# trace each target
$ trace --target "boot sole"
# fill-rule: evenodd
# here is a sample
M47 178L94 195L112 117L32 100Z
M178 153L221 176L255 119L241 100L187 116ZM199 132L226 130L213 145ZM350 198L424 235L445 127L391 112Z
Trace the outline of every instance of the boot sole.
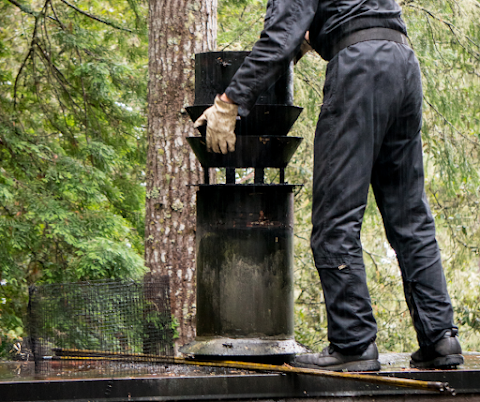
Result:
M295 363L297 364L291 364L296 367L308 368L321 370L338 371L358 372L369 371L380 371L381 365L378 360L365 360L363 361L354 361L335 365L325 366L321 366L313 364Z
M438 357L432 360L428 361L417 362L413 360L410 361L410 367L414 368L433 369L456 369L458 365L464 364L464 359L462 355L448 355L444 356Z

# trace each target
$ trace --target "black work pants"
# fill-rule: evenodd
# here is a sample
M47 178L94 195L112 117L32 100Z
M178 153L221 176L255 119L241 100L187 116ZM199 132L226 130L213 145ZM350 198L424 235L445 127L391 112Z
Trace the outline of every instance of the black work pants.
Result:
M434 221L425 196L421 138L422 108L421 76L418 62L412 50L404 45L388 41L368 41L355 44L339 52L328 64L324 92L324 99L316 131L314 148L315 152L313 189L312 230L311 243L315 261L321 280L327 309L329 341L338 349L354 352L365 348L376 336L377 327L372 312L366 280L360 237L360 232L370 183L382 216L388 240L396 252L401 271L406 299L414 324L420 346L428 346L437 341L453 324L453 314L435 235Z

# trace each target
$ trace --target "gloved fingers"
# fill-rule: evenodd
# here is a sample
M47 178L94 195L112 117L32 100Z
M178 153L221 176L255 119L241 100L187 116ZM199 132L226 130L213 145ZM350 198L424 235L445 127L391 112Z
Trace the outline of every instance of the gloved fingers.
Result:
M194 126L197 128L203 125L207 124L206 131L207 132L206 139L207 151L212 152L226 154L235 150L235 144L236 138L234 132L238 109L237 105L228 103L221 100L217 95L214 105L205 110L203 114L195 121Z
M219 147L219 143L218 138L213 131L214 130L209 130L207 124L207 129L206 142L207 150L208 152L221 153L221 151Z
M219 146L219 142L217 141L212 141L211 144L211 151L213 151L215 153L223 153L220 148Z
M228 152L228 146L226 141L225 138L220 138L218 142L217 143L219 147L221 153L223 154L227 154Z
M227 136L226 141L228 149L228 152L234 152L235 150L236 139L236 135L234 134L232 135Z
M194 123L194 127L197 128L207 124L207 120L206 110Z
M212 152L212 139L210 134L209 133L208 126L207 126L206 143L207 152Z

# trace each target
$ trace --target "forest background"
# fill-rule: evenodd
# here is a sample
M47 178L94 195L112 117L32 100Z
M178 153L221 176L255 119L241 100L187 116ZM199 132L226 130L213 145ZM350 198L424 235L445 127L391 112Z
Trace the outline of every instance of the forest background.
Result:
M142 278L147 271L144 262L147 137L148 40L147 2L136 0L115 1L35 0L30 1L0 0L0 357L12 357L14 346L26 336L26 310L29 284L101 279ZM421 64L424 90L424 119L423 132L427 195L436 221L438 239L464 350L480 350L479 194L480 190L480 3L475 0L407 0L401 2L411 41ZM318 55L308 54L295 68L295 104L305 108L290 134L306 138L287 169L287 181L304 185L295 198L296 338L317 351L326 344L326 315L319 281L309 248L313 147L313 136L322 98L322 88L326 64ZM381 351L413 351L417 346L405 301L395 254L386 240L380 216L371 194L363 223L362 240L373 306L379 326L378 343ZM218 50L250 50L261 31L266 0L219 0L217 46ZM248 183L250 170L237 172ZM268 171L268 180L274 180L276 171Z

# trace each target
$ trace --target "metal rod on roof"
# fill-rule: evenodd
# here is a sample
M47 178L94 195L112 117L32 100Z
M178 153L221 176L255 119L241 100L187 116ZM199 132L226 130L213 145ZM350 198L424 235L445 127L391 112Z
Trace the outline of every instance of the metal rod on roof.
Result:
M379 376L371 374L363 374L348 372L339 372L324 370L293 367L287 364L282 365L278 365L233 361L211 361L199 360L192 358L183 358L142 354L135 354L113 353L99 351L66 349L53 349L58 354L51 359L58 360L86 360L84 359L116 361L133 360L137 362L180 364L215 367L221 367L260 371L279 372L284 373L309 375L354 380L376 384L431 391L435 391L451 395L455 395L455 389L450 387L448 383L444 382L416 380L403 378Z

